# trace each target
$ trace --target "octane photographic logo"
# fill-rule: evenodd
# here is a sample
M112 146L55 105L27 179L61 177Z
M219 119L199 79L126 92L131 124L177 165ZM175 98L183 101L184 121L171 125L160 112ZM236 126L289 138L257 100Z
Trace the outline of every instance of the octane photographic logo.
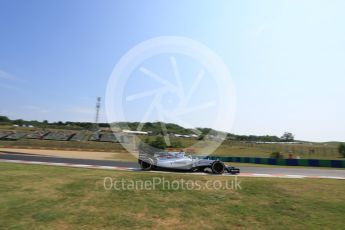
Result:
M105 177L103 180L103 186L104 190L108 191L112 190L117 191L142 190L168 190L179 191L188 190L186 191L195 190L201 191L204 190L242 190L241 182L236 175L230 179L220 180L205 180L207 181L199 180L193 180L177 179L175 180L167 179L164 177L153 177L147 180L137 179L135 180L123 178L119 178Z
M205 156L211 154L222 142L226 137L226 133L221 131L229 131L231 129L235 113L235 89L228 69L221 58L205 45L190 38L173 36L162 36L153 38L139 43L126 53L115 66L109 79L106 92L105 107L107 119L116 137L128 151L137 157L137 148L138 144L147 145L138 136L127 131L125 136L123 130L137 131L137 135L145 129L144 122L160 122L161 133L167 146L171 146L173 140L179 133L170 133L165 124L171 122L192 130L188 136L196 139L186 148L196 150L199 155ZM220 131L203 134L203 140L196 141L202 134L196 127L205 127ZM137 127L131 130L128 126L129 121L139 121Z

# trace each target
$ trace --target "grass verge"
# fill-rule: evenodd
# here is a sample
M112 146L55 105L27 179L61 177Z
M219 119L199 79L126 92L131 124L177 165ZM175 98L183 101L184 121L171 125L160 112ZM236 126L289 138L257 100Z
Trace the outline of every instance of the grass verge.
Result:
M226 162L227 165L233 166L241 168L242 167L254 167L271 168L299 168L312 169L316 169L333 170L345 170L345 168L341 168L325 167L304 166L296 166L274 165L262 164L248 163L230 162Z
M203 184L210 180L219 180L223 182L234 178L230 177L184 175L169 174L81 169L6 163L0 163L0 218L2 228L7 229L147 229L153 228L158 229L227 229L231 228L238 229L248 228L253 229L279 229L304 228L308 229L323 228L341 229L345 223L344 217L345 203L345 182L338 180L251 178L240 178L242 190L193 190L189 191L181 189L176 190L164 190L161 185L154 190L133 190L129 191L105 190L103 186L104 176L119 180L143 180L148 181L155 177L163 178L168 181L179 179L198 181Z
M274 144L265 144L267 145L259 144L224 141L212 155L221 156L265 157L269 157L272 152L278 151L283 153L286 159L288 157L288 153L290 152L302 159L328 159L339 160L343 159L337 151L336 145L325 145L317 144L313 145L301 144L292 145ZM91 151L122 152L127 152L121 144L117 143L90 141L65 141L43 140L21 139L16 141L0 140L0 147L17 148L34 148L66 150ZM171 141L180 141L183 146L191 146L197 141L194 139L172 138ZM210 143L205 141L202 145L206 146ZM199 152L196 148L195 151Z

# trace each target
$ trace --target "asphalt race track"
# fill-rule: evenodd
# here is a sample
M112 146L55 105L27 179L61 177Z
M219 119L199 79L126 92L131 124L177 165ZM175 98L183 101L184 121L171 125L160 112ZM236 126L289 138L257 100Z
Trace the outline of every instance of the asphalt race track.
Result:
M39 162L56 163L61 163L79 165L77 164L84 165L107 166L123 167L130 168L139 168L139 165L135 162L116 161L110 160L101 160L79 159L71 158L49 157L33 155L25 154L12 153L0 152L0 160L10 160ZM278 175L282 174L291 175L298 175L312 177L341 177L345 178L345 170L341 169L310 168L294 167L260 167L240 166L241 174L274 174ZM226 164L231 165L231 162Z

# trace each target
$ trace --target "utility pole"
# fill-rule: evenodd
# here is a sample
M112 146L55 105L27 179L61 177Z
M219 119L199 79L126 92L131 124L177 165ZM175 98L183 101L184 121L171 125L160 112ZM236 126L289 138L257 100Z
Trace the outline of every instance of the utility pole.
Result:
M95 125L95 131L98 131L99 129L99 124L98 126L99 119L99 115L101 103L101 97L97 97L96 106L96 111L95 122L94 127Z

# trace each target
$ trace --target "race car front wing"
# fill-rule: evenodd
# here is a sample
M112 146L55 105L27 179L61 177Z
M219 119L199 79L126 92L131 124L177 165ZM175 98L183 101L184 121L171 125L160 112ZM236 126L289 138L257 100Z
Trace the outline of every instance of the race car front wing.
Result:
M227 172L231 174L239 174L240 173L240 169L238 168L236 168L232 166L227 166L226 169Z

